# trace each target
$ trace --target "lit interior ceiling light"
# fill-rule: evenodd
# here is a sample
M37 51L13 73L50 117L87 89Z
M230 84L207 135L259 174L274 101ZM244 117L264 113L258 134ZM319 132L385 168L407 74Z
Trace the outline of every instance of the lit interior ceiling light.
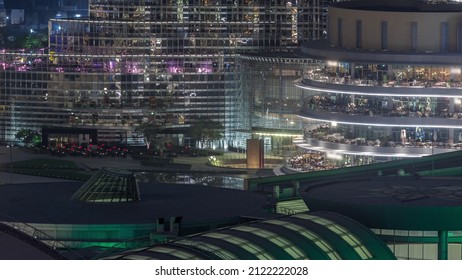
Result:
M338 62L336 61L329 61L329 60L325 63L327 63L327 66L334 67L338 66Z

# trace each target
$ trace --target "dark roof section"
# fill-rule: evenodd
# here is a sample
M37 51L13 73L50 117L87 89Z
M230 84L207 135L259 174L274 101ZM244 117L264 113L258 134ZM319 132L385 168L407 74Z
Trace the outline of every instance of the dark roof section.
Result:
M20 221L26 223L55 224L88 224L92 225L107 224L155 224L158 218L168 219L174 216L182 216L182 226L187 227L211 223L226 224L239 220L241 216L266 218L275 216L267 209L275 207L265 195L229 189L194 185L147 183L138 183L142 197L141 201L126 203L85 203L70 200L71 196L82 186L82 182L67 182L65 183L49 183L5 185L0 185L0 213L14 217L15 218L5 218L5 221Z
M435 3L429 1L415 0L376 0L372 1L368 0L353 0L351 1L346 1L342 2L332 3L331 6L340 8L361 10L374 11L406 12L458 12L462 11L462 4L456 2L448 3L444 3L440 1L434 1Z
M400 176L381 177L362 179L339 180L321 183L307 184L302 187L301 196L311 211L333 211L352 218L370 228L413 230L462 230L462 183L462 179L457 177L447 178L442 177Z
M367 228L348 218L337 214L325 212L311 213L307 212L290 216L285 216L274 219L251 223L200 234L178 240L117 254L108 259L191 259L266 260L276 259L281 260L295 260L314 259L318 260L335 259L347 259L351 260L370 259L395 259L394 255L385 244Z

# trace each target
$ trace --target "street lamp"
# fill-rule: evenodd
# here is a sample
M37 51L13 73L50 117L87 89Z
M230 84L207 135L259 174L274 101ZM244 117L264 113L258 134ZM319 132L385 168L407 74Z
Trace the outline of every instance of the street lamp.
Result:
M9 157L10 169L12 166L12 147L13 145L11 144L6 146L8 147L6 148L9 148Z
M12 185L12 176L13 178L12 171L12 150L13 144L9 143L11 144L6 147L9 148L9 163L10 171L9 169L10 177L10 182Z
M433 130L432 139L432 173L432 177L434 174L434 145L437 140L437 131L435 130Z

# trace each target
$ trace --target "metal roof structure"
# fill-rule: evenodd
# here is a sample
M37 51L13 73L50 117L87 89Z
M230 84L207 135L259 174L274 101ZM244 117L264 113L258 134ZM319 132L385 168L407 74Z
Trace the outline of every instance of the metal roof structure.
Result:
M195 235L182 239L116 254L107 259L186 259L191 260L195 259L260 260L303 260L307 259L324 260L338 260L343 259L356 260L379 259L395 259L393 254L383 241L382 241L367 228L348 218L337 214L327 212L307 213L308 212L250 223Z
M128 171L111 168L105 167L107 168L103 168L94 175L72 196L72 200L84 202L98 202L102 203L123 202L137 201L140 200L140 193L134 173Z

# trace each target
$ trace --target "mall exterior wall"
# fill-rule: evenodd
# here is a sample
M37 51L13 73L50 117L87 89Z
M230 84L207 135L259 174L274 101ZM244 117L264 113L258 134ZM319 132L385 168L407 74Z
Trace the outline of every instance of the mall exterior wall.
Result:
M447 38L447 46L444 51L454 52L460 49L458 33L460 29L461 13L460 6L454 5L447 9L441 8L436 5L420 5L399 6L399 2L394 8L382 9L381 5L384 1L374 1L374 5L358 5L343 3L329 7L329 44L351 49L358 49L357 34L360 29L362 39L359 49L370 50L379 50L384 49L382 43L383 33L387 33L387 45L385 49L392 51L403 51L438 52L442 50L442 37ZM416 32L415 36L411 32Z

